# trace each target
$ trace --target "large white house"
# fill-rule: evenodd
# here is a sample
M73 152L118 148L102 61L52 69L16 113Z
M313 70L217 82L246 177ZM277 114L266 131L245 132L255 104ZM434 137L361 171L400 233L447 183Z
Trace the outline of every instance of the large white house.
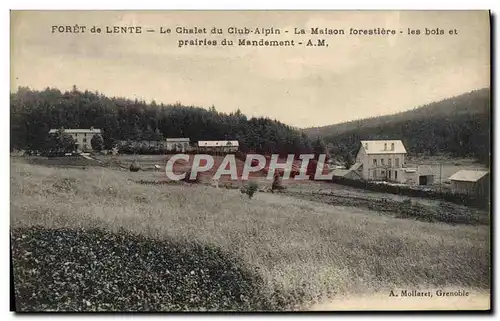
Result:
M408 184L429 185L433 183L434 175L431 168L425 165L415 166L407 166L405 160L407 152L402 140L362 140L356 158L356 162L350 169L359 178L366 180L380 180L389 181L397 183Z
M356 156L356 163L350 168L353 170L363 179L368 180L398 180L398 173L405 163L406 150L401 140L363 140Z
M69 135L73 137L75 141L75 146L76 150L81 151L92 151L91 140L94 135L101 135L101 129L89 128L91 129L64 129L64 133ZM58 132L58 129L50 129L49 134L54 134Z

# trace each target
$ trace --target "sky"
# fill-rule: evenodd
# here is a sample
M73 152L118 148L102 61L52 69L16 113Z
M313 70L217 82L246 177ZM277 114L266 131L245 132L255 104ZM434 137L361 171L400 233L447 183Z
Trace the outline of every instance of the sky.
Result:
M107 95L141 99L169 104L178 102L207 108L214 105L218 111L231 112L239 108L246 116L266 116L300 128L326 125L402 111L490 85L490 36L489 13L484 11L113 11L11 11L11 92L24 85L36 90L51 87L67 90L75 85L82 90L98 91ZM217 41L245 39L254 40L293 40L304 44L291 47L191 46L178 48L178 40L204 39ZM254 29L259 27L281 29L280 35L233 35L226 33L229 27ZM90 33L92 25L105 30L109 26L142 26L142 34ZM175 27L222 28L225 34L176 34ZM293 30L303 28L308 33L315 27L345 30L346 35L295 35ZM361 29L383 28L397 30L396 35L349 35L350 28ZM85 33L53 33L53 26L76 26L86 26ZM325 39L329 47L305 47L307 40ZM443 29L444 35L424 35L426 29ZM408 35L408 28L421 31L421 35ZM159 34L160 28L173 30L171 34ZM450 35L448 30L456 30L458 34ZM156 29L154 33L145 32L148 28Z

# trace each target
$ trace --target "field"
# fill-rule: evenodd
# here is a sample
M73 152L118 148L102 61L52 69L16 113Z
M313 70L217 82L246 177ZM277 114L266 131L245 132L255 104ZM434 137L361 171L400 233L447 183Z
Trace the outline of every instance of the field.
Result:
M420 222L414 219L401 219L362 207L332 205L285 194L258 193L251 199L234 189L217 189L200 184L172 183L158 185L140 184L136 181L158 179L162 174L153 171L133 173L110 167L63 168L34 165L12 158L11 169L11 232L17 309L24 310L95 311L124 310L276 310L309 309L313 304L347 296L388 293L394 287L425 288L464 288L488 294L490 283L490 241L488 224L469 225Z

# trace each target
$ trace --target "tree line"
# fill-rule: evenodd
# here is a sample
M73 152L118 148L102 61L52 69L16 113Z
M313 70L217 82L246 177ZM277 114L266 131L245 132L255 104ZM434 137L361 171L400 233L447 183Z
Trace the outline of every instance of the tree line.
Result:
M250 119L239 110L229 113L218 112L214 105L208 109L191 106L184 106L180 103L167 105L153 101L149 103L142 100L134 100L116 97L108 97L99 92L81 91L74 86L71 91L63 91L51 87L39 92L23 86L10 95L11 119L11 149L40 150L47 146L49 130L53 128L98 128L102 129L103 148L110 149L120 140L163 140L168 137L189 137L193 143L200 140L239 140L241 152L272 153L286 154L313 153L325 148L320 139L311 140L299 129L268 118L260 117Z

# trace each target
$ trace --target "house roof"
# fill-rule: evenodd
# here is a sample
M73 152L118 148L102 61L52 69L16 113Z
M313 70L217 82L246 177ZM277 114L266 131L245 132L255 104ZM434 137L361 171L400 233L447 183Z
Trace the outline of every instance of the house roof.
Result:
M483 177L489 173L488 171L474 170L460 170L451 176L449 179L453 181L459 181L476 182Z
M361 148L365 149L366 154L405 154L407 153L403 143L401 140L361 140ZM394 148L392 148L392 144L394 144Z
M166 141L169 142L189 142L190 140L190 138L166 138Z
M231 141L224 140L222 141L199 141L198 144L199 147L237 147L239 146L239 142L237 140Z
M351 172L351 170L343 169L336 169L332 171L333 175L333 176L338 177L343 177L347 175L347 174Z
M88 133L100 134L101 133L101 129L64 129L64 132L69 134ZM50 129L49 132L50 135L59 131L59 129Z
M363 164L359 162L360 163L356 162L358 163L353 164L350 169L351 170L359 170L362 166Z

